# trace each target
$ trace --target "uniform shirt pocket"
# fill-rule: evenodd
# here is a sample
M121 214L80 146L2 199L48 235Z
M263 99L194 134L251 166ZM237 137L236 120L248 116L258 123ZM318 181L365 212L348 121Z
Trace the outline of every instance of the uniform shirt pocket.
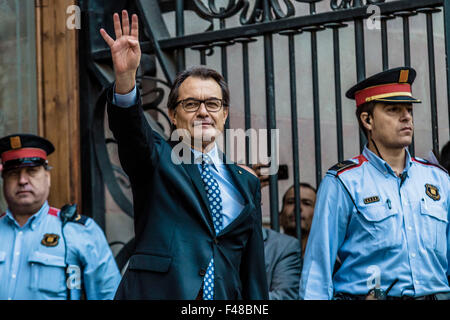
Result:
M357 209L360 213L360 220L362 228L372 236L368 239L371 243L369 244L379 248L385 248L399 246L401 243L401 233L398 229L398 211L394 209L389 209L386 204L382 203L361 206Z
M31 280L30 284L32 289L53 293L65 294L66 288L65 265L64 256L57 256L42 252L36 251L31 253L28 261L29 261L31 269Z
M446 232L448 221L447 217L448 213L441 203L434 203L426 202L423 198L420 205L421 218L423 226L421 227L422 243L425 248L432 249L442 254L446 255L447 245L447 237Z

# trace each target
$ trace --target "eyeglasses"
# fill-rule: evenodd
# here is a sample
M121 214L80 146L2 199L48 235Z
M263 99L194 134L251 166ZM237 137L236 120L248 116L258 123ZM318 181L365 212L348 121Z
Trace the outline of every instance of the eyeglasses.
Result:
M186 112L196 112L200 107L203 102L208 112L217 112L221 109L223 105L223 101L222 99L212 98L202 100L191 98L189 98L184 100L178 101L176 105L181 104L183 108Z

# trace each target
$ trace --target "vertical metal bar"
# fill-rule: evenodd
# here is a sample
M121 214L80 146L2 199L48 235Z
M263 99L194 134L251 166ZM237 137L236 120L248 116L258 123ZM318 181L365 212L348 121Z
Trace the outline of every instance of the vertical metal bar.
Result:
M409 20L409 16L404 16L403 19L403 26L404 48L404 60L405 66L411 67L411 62L410 41L410 35ZM412 141L410 146L409 147L409 151L410 153L414 158L415 154L415 136L413 135Z
M323 27L316 26L313 26L302 29L311 33L311 51L312 73L313 102L314 126L315 155L316 177L316 183L317 187L320 183L322 178L321 140L320 121L319 87L318 71L317 48L317 31L325 28ZM315 14L315 3L310 3L310 14L313 15Z
M382 52L382 60L383 70L388 70L389 68L388 46L387 27L387 19L383 18L381 18L381 32Z
M184 0L176 0L175 4L176 8L176 36L179 37L184 35ZM177 67L177 71L179 72L185 69L186 62L185 57L185 48L181 48L176 50Z
M296 30L288 30L279 33L288 36L289 71L290 89L291 113L291 125L292 145L293 163L294 195L295 203L294 212L296 231L296 236L301 243L301 223L300 200L300 174L299 151L298 125L297 102L296 64L295 57L295 45L294 41L295 35L301 32Z
M429 71L430 96L431 112L432 133L433 151L436 156L440 155L439 154L439 139L438 132L437 109L436 84L435 61L434 45L433 32L433 18L432 16L433 12L441 11L438 9L422 9L416 11L426 13L427 33L428 59Z
M363 24L363 19L358 19L354 21L355 27L355 48L356 62L357 82L364 80L366 76L365 59L364 33ZM360 147L360 151L362 151L367 142L366 138L360 129L359 135Z
M446 60L446 64L447 96L448 110L448 114L449 128L450 126L450 0L444 0L444 20L445 40ZM450 132L449 130L449 134L450 136Z
M249 66L248 47L248 43L242 43L243 57L243 74L244 96L244 106L245 124L245 128L246 132L250 129L251 125L251 118L250 99L250 95L249 72ZM245 147L246 153L246 164L250 163L249 159L250 153L250 145L249 136L246 135L246 143Z
M206 65L206 49L199 50L200 52L200 64L202 65Z
M268 131L268 148L269 156L273 157L272 150L271 131L276 129L275 95L274 76L273 38L271 33L266 33L264 36L264 52L265 76L266 98L267 129ZM270 208L271 228L276 231L279 231L278 192L278 174L269 175L269 184ZM264 16L264 21L266 22L270 21L270 9L268 0L263 0ZM278 148L278 146L273 146L274 148Z
M23 123L23 101L22 97L24 96L22 90L23 92L22 85L22 51L21 42L22 44L21 37L21 24L20 26L21 19L17 18L16 21L16 67L17 87L16 91L17 95L17 109L18 131L22 133ZM15 5L16 17L19 17L21 9L20 2L19 0L15 0Z
M191 47L192 50L199 51L200 61L200 65L206 65L206 50L210 47L206 45L196 45Z
M251 114L250 93L249 70L249 64L248 43L256 40L249 38L241 38L235 40L242 44L242 53L243 75L244 99L244 107L245 127L246 133L251 127ZM250 139L248 135L246 135L245 146L245 150L246 156L245 160L247 165L250 165Z
M221 47L221 68L222 74L226 82L228 82L228 68L227 49L227 45L228 44L224 43L220 45ZM226 27L225 23L225 19L220 19L220 29L225 29Z
M341 162L344 160L344 155L343 148L344 150L343 139L343 131L342 108L341 79L340 56L340 47L339 28L345 27L347 25L340 23L333 23L325 26L333 29L333 46L334 68L335 99L336 109L336 129L337 141L338 161Z
M320 183L322 178L321 150L321 143L320 120L319 90L318 70L317 51L317 36L316 31L311 31L311 49L312 63L313 97L314 121L314 129L315 151L316 175L316 183L317 187Z
M409 16L403 16L403 27L404 47L404 64L409 67L411 66L411 62L410 45L410 35L409 20Z
M289 46L288 44L289 56L290 84L291 108L291 116L292 138L293 165L294 179L295 208L294 211L296 226L296 235L301 243L301 227L300 204L300 188L299 184L300 178L299 150L298 127L297 104L296 79L295 47L294 42L294 37L295 33L293 33L288 36Z
M411 61L410 40L410 36L409 17L416 14L415 12L407 11L401 11L403 12L399 12L395 15L403 17L402 18L403 26L403 42L404 60L404 64L407 68L411 66ZM414 134L412 140L410 147L409 145L409 149L410 155L414 157L415 155L415 139Z

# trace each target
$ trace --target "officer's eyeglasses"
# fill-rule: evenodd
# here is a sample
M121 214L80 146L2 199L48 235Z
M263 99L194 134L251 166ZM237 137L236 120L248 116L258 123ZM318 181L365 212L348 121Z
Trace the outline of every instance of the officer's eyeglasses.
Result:
M203 102L208 112L218 112L223 106L223 100L221 99L215 98L211 98L203 100L196 99L192 98L189 98L184 100L178 101L176 105L181 104L183 108L186 112L196 112L200 107Z

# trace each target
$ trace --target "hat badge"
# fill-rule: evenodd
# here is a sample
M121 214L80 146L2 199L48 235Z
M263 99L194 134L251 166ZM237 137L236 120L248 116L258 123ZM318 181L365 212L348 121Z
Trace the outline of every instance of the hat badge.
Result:
M18 149L22 147L22 145L21 141L20 136L15 136L10 138L10 144L12 149Z

